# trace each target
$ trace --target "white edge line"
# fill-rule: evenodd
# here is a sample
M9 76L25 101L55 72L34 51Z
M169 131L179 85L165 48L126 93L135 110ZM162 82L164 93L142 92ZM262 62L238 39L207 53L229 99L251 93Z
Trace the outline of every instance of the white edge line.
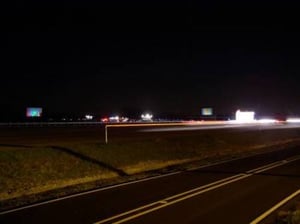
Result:
M123 223L128 221L139 217L152 212L160 209L174 204L193 197L204 193L221 187L238 181L254 175L265 171L271 169L284 165L285 164L278 164L271 167L265 168L252 174L243 175L243 176L227 181L205 189L199 192L196 192L192 194L188 195L178 199L151 209L137 214L118 221L116 222L114 222L114 224L118 224ZM290 161L287 163L292 162L296 160L294 160ZM252 224L257 224L255 223L249 223Z
M210 187L198 192L193 193L178 199L170 202L151 209L137 214L115 222L113 223L116 224L123 223L128 221L139 217L152 212L160 209L174 204L182 201L204 193L215 189L237 181L246 178L252 175L248 174L250 175L245 175L240 177L223 183ZM96 224L98 224L97 222Z
M129 214L134 213L140 210L142 210L148 207L150 207L156 204L160 204L161 201L166 201L171 200L174 198L186 195L187 194L192 193L199 190L210 187L214 185L217 185L221 183L226 182L230 180L235 179L239 177L244 176L244 174L237 174L239 175L232 176L216 181L199 187L171 196L167 198L162 199L154 202L137 208L132 210L126 211L128 212L121 213L117 215L113 216L103 220L96 222L96 224L101 224L118 218Z
M157 179L161 178L178 174L183 172L185 171L177 171L175 172L161 175L152 177L149 177L144 179L132 181L102 188L74 194L67 196L61 197L57 199L53 199L43 202L41 202L26 206L1 212L0 211L0 215L2 215L27 209L35 207L42 205L53 203L67 199L78 197L82 196L111 189L129 185L141 182L149 181L150 180ZM235 161L241 159L253 157L257 155L268 154L266 153L274 152L272 151L268 152L264 152L252 155L231 159L204 165L195 168L189 169L186 170L188 171L192 171L200 169L230 162ZM278 150L273 150L276 151L280 151Z
M256 168L245 172L248 173L255 173L265 169L271 168L277 165L282 165L282 162L281 161L277 161L272 163Z
M190 190L172 196L143 206L137 208L108 218L100 221L96 222L96 224L101 224L120 217L134 213L140 210L142 210L148 207L150 207L156 204L159 204L160 201L167 201L193 192L196 191L206 188L225 182L229 181L233 179L239 178L240 176L244 176L244 174L237 174L237 175L226 177L228 178L221 179L211 183ZM276 162L272 163L246 172L251 173L252 173L259 170L265 171L265 170L273 168L277 166L283 165L280 160ZM220 163L216 163L209 165L205 165L198 168L197 169L203 168L211 166L217 165ZM235 159L230 160L229 162L233 160L239 160L235 158ZM220 164L225 163L223 160ZM195 169L192 170L196 170L196 167Z
M36 203L31 205L24 206L22 207L9 210L0 212L0 215L3 215L23 210L39 206L53 203L58 202L63 200L77 197L107 190L133 184L147 181L161 178L178 174L183 172L185 171L177 171L175 172L161 175L152 177L149 177L144 179L132 181L102 188L74 194L67 196L61 197L57 199L53 199L43 202ZM205 165L190 169L187 169L187 171L192 171L208 167L226 163L246 158L254 157L254 156L266 154L277 151L281 151L280 150L276 149L278 150L273 150L268 152L264 152L237 158L227 160Z
M218 188L229 184L246 178L277 167L282 166L300 159L300 157L295 158L291 157L294 159L291 159L283 163L277 163L281 161L279 161L262 167L255 169L257 171L247 174L241 174L229 177L204 186L172 196L171 197L159 200L148 205L145 205L129 211L110 217L106 219L95 222L94 224L102 224L107 222L129 214L138 211L156 204L159 204L160 201L167 201L182 195L186 195L173 201L167 203L139 213L120 220L112 223L117 224L125 222L126 222L152 212L160 209L174 204L201 194ZM193 193L194 191L202 189L201 191ZM192 194L188 194L190 191ZM251 223L249 224L253 224L255 223Z
M0 212L0 215L4 215L10 213L27 209L35 207L42 205L53 203L67 199L73 198L81 196L90 194L107 190L124 186L147 181L161 178L178 174L182 172L183 171L179 171L171 173L170 173L152 177L144 178L146 179L137 180L110 186L84 192L80 193L73 194L68 196L61 197L57 199L53 199L43 202L36 203L31 205L25 206L19 208L13 209L6 211Z
M281 201L270 209L258 217L249 224L256 224L263 220L264 219L273 212L279 208L293 198L299 194L300 194L300 188L299 190L295 192Z
M187 171L193 171L204 168L217 165L223 164L229 162L235 161L237 160L246 159L248 158L257 156L266 154L279 151L283 150L285 149L273 149L275 150L271 150L266 152L259 152L249 155L247 155L235 158L222 161L209 163L209 164L202 165L198 167L187 169ZM274 163L276 163L275 161Z

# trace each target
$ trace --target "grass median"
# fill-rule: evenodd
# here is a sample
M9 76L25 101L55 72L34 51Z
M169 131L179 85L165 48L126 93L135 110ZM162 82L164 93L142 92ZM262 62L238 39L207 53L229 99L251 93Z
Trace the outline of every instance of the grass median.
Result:
M77 192L94 187L101 185L102 181L106 180L106 185L111 180L121 179L152 170L166 169L168 167L198 161L203 163L215 160L259 152L271 148L281 147L287 144L298 142L300 138L300 131L297 129L287 129L285 130L243 131L233 130L216 130L201 132L192 132L177 136L151 137L140 140L126 140L122 139L116 140L107 145L96 140L84 141L51 141L51 144L47 143L28 145L24 146L16 144L15 140L11 145L8 144L0 146L0 196L1 202L30 195L34 195L42 192L46 192L55 189L60 189L71 186L98 181L96 185L83 186L82 188L77 188Z

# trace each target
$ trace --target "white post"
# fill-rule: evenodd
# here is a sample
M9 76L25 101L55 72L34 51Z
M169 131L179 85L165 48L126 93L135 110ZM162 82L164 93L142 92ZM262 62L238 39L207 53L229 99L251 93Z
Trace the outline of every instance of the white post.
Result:
M108 144L108 135L107 131L109 131L107 129L107 125L105 125L105 143Z

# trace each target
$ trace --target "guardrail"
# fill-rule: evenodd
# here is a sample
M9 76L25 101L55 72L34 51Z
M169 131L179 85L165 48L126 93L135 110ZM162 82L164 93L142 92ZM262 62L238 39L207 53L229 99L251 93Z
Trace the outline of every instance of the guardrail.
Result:
M0 123L0 126L6 126L10 127L19 126L52 126L75 125L94 125L105 124L102 122L7 122L5 123Z

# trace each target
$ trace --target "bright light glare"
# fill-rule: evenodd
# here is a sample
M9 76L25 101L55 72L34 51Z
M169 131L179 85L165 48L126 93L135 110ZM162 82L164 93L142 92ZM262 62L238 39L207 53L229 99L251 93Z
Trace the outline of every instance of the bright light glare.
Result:
M109 121L112 122L119 122L119 118L120 120L119 116L111 116L110 118L109 116Z
M260 123L274 123L278 121L274 119L273 119L261 119L257 121Z
M300 123L300 118L290 118L286 120L286 122L291 123Z
M147 114L142 114L141 116L142 120L148 120L146 121L152 120L153 116L152 114L146 113Z
M109 118L105 117L100 120L103 122L108 122L109 120Z
M237 110L236 113L236 121L240 123L245 123L254 122L255 120L254 118L255 112L243 112L239 110Z
M93 118L93 116L91 115L85 115L85 118L88 120L92 120Z
M128 122L129 120L130 119L126 117L122 117L121 120L123 122Z

